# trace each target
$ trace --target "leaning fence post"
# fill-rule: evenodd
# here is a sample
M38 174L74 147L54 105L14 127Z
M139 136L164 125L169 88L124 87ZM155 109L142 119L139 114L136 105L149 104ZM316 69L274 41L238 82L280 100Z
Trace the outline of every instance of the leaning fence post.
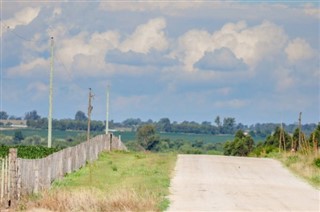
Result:
M17 194L17 149L15 148L10 148L9 151L9 168L10 172L9 177L10 195L9 199L10 203L9 202L10 206L14 205L18 195Z

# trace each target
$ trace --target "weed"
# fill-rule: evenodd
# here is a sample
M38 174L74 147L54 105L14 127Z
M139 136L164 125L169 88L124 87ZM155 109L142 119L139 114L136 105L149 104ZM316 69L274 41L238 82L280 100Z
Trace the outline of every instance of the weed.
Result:
M158 207L160 211L164 211L169 207L170 201L166 198L162 200L158 206Z
M286 165L289 166L297 162L299 158L298 157L297 155L292 155L294 156L288 156L285 162Z
M142 159L146 158L146 155L144 154L136 154L133 156L137 159Z
M111 167L113 171L118 171L118 169L116 165L112 165Z

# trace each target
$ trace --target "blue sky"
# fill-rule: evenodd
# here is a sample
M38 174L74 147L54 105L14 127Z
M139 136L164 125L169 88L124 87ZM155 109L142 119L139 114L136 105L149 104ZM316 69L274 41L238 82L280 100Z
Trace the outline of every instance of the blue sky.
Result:
M136 118L158 120L163 117L168 117L173 121L213 121L216 116L227 117L235 117L237 122L248 124L260 122L293 123L297 121L299 112L303 112L303 123L319 123L320 79L320 35L320 7L318 1L286 1L269 3L265 1L254 2L238 1L107 1L68 1L60 2L32 1L28 2L14 1L1 1L1 109L12 115L24 116L24 113L36 109L41 116L47 117L48 111L48 88L50 65L50 37L54 36L54 118L73 118L77 110L87 111L88 88L91 87L95 95L93 102L93 119L105 120L106 87L111 84L110 104L110 119L121 121L127 118Z

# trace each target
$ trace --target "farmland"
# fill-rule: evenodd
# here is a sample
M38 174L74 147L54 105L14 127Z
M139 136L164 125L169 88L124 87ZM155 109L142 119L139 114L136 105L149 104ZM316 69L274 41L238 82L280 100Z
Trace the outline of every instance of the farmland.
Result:
M9 136L13 136L15 131L21 131L24 137L32 136L37 135L43 138L47 137L47 130L39 129L31 129L27 128L25 129L16 129L14 130L10 129L6 130L2 130L0 133ZM86 132L82 131L69 131L53 130L52 135L53 133L53 138L60 139L64 139L68 137L74 137L80 134L84 134Z
M162 133L158 133L161 139L180 140L192 142L197 141L202 141L205 143L218 143L233 140L234 136L232 135L220 135L204 134L170 133L164 132L160 132ZM47 138L47 130L39 129L32 129L28 128L26 129L6 130L2 130L0 133L9 136L13 136L15 131L21 131L24 137L32 136L37 135L43 138ZM79 135L83 135L87 132L83 131L71 131L53 130L53 138L58 139L65 139L69 137L74 137ZM121 138L124 143L131 141L136 140L136 132L114 132L114 135L117 136L121 135ZM264 140L266 138L260 137L253 137L256 142ZM105 132L94 132L93 134L102 134Z

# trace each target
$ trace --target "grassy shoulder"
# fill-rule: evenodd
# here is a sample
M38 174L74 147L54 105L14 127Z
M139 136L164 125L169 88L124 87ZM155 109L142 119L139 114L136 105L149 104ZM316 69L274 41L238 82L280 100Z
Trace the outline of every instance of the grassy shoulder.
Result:
M290 153L284 152L286 153L279 153L274 155L274 159L275 158L282 162L283 165L287 167L296 175L301 177L315 187L319 189L320 189L320 167L316 165L316 160L320 157L315 155L307 155L299 153Z
M278 150L272 149L272 151L263 151L259 157L266 157L273 158L280 161L283 165L289 169L293 174L305 180L310 184L320 190L320 155L310 154L312 153L306 154L305 154L298 152L293 153L291 152L283 152L279 153ZM251 156L258 156L253 154L252 154Z
M40 208L56 211L147 211L161 211L166 209L169 203L166 197L169 193L170 175L174 167L176 159L176 154L170 153L165 154L122 152L105 152L100 155L98 160L77 171L66 176L63 180L55 181L51 190L40 195L36 198L29 197L20 207L21 209Z

